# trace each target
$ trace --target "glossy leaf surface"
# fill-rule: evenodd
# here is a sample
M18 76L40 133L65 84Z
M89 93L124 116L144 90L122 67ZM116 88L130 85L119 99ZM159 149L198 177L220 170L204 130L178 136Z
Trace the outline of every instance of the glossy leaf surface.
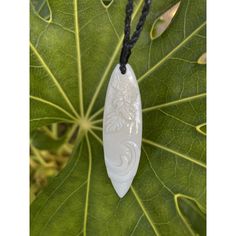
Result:
M41 17L31 3L31 125L32 129L56 122L78 123L80 127L79 136L72 158L65 168L38 197L32 204L31 215L31 236L90 235L149 235L186 236L198 234L205 235L194 222L202 215L192 210L196 204L202 210L206 208L205 183L206 166L205 147L206 136L200 127L205 127L206 65L197 63L200 56L206 52L205 43L205 0L182 0L177 12L166 30L157 38L151 40L150 33L155 21L179 1L167 0L153 1L149 15L140 39L134 49L129 61L138 79L142 99L143 115L143 137L142 150L139 168L130 190L122 200L117 196L106 173L102 143L102 119L106 88L112 71L118 61L122 43L124 15L127 0L114 0L107 4L102 1L82 0L49 0L51 17L48 21ZM132 24L134 28L141 11L143 1L136 0ZM192 200L190 210L180 201L175 200L180 195Z

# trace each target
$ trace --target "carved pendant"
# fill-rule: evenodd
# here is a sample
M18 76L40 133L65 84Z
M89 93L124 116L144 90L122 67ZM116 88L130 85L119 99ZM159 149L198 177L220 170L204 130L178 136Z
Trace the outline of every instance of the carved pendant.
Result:
M109 83L106 96L103 121L103 141L106 167L108 175L118 195L122 198L128 191L136 174L140 158L142 135L142 113L140 93L136 77L130 65L126 66L127 70L124 75L120 72L119 65L117 65L112 74Z

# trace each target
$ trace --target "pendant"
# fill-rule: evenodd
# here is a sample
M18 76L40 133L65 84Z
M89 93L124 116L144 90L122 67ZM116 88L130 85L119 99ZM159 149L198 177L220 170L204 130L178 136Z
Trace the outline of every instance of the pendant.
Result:
M111 76L108 87L106 96L103 120L103 142L106 168L109 177L115 190L121 199L126 194L130 187L137 171L140 159L142 135L142 113L140 93L136 77L130 65L126 65L127 71L124 75L120 72L119 63L115 68Z

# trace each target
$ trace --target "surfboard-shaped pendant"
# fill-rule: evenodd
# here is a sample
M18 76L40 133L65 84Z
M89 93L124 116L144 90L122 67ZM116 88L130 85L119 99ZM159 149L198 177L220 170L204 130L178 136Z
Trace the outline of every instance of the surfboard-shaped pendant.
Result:
M120 72L119 63L115 68L110 79L107 91L104 111L103 124L103 139L105 162L108 175L111 180L112 184L118 195L122 198L128 191L136 174L140 159L142 135L142 113L140 93L136 77L130 65L126 64L126 72L124 75Z

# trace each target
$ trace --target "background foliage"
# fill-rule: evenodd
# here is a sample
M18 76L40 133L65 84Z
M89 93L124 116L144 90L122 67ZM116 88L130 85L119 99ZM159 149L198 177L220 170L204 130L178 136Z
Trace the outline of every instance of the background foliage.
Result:
M31 63L30 67L31 79L30 97L31 101L31 189L32 196L31 219L31 234L44 236L76 235L205 235L206 195L206 166L205 147L206 131L205 108L206 87L205 78L206 69L205 60L205 0L190 1L160 0L152 2L152 7L140 39L134 49L130 61L138 79L143 103L143 139L141 160L137 175L128 194L122 200L116 195L107 176L104 164L102 145L102 117L105 92L110 75L118 60L122 43L124 14L126 0L101 1L83 0L57 0L44 1L32 0L30 12L31 34ZM136 0L132 23L134 27L140 13L143 1ZM64 167L69 156L71 156L69 163Z

